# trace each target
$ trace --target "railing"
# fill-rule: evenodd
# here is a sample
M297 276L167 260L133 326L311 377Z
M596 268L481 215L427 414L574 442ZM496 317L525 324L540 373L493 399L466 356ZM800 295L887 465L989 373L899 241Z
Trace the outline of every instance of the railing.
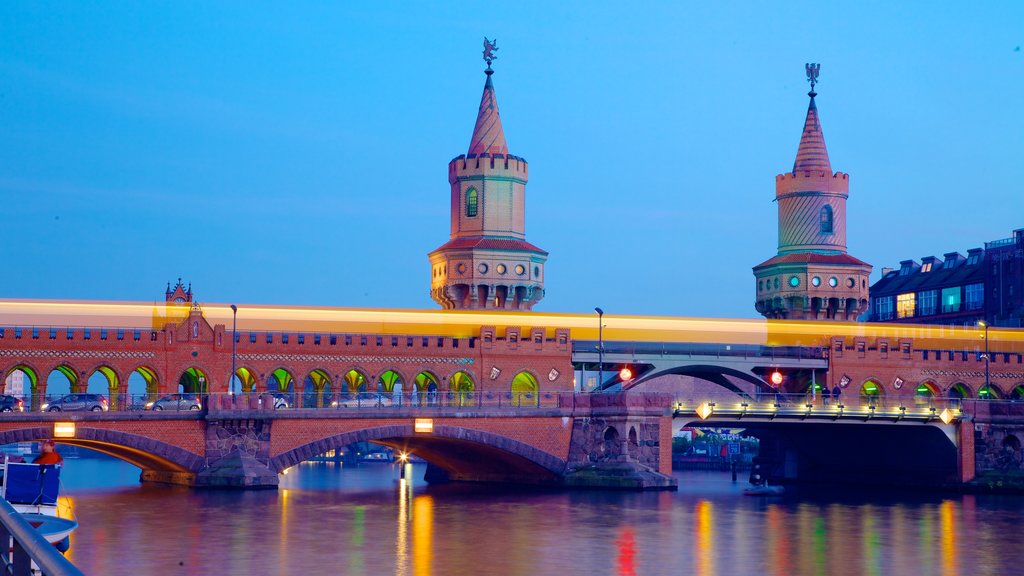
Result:
M19 514L13 508L6 500L0 498L0 542L11 542L10 553L0 554L4 573L16 576L27 576L40 572L48 576L75 576L83 574ZM37 566L39 572L33 570L33 563Z
M829 346L771 346L756 344L700 343L682 343L664 342L656 343L634 342L604 341L603 348L606 359L616 354L639 355L722 357L810 359L822 359ZM572 344L574 354L597 354L598 341L574 340Z
M444 408L449 409L488 408L530 409L572 407L574 393L544 392L516 392L467 391L463 392L376 392L339 394L301 394L287 393L213 394L206 396L211 410L254 409L273 410L306 409L341 411L377 411L387 409L399 409L408 410Z

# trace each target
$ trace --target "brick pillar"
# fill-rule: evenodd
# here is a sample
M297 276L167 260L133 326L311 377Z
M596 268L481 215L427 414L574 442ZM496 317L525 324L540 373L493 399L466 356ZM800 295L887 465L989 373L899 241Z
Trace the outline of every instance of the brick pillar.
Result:
M975 442L974 425L973 421L958 421L957 425L957 438L958 442L957 463L959 477L961 482L965 483L974 479L976 475L975 446Z

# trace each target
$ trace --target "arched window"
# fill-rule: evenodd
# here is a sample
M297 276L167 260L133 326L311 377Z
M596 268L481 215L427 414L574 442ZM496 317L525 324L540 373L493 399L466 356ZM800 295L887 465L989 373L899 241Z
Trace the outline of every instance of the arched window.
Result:
M466 217L473 217L477 216L478 208L478 194L475 188L471 188L467 191L466 200Z
M822 207L820 214L820 233L825 234L833 234L833 212L831 206L826 205Z

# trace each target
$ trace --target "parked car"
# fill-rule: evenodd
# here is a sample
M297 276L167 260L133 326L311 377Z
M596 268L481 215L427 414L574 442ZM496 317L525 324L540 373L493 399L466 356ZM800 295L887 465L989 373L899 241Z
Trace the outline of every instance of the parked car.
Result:
M40 407L44 411L54 412L65 411L108 411L108 401L105 396L98 394L68 394L59 399L45 403Z
M24 403L21 399L8 395L0 395L0 411L5 412L17 411L22 412L24 411Z
M268 393L260 396L261 403L267 394L273 398L273 409L283 409L291 407L291 403L287 394L276 392L274 393Z
M171 394L162 397L145 405L146 410L160 411L163 410L199 410L203 407L199 396L192 394Z

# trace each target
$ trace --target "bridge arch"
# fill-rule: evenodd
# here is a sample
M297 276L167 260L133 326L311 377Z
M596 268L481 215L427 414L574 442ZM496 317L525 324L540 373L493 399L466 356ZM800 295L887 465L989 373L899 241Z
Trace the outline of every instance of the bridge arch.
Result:
M144 365L139 365L130 370L126 379L126 388L128 382L134 374L139 374L145 383L146 393L151 395L159 393L160 383L162 380L157 369Z
M884 387L878 378L871 377L865 380L862 384L859 390L859 396L862 398L874 398L879 399L885 396L885 392Z
M1012 390L1010 394L1010 398L1014 400L1020 400L1024 399L1024 383L1020 383L1015 386Z
M236 368L234 377L238 380L241 393L250 393L257 392L256 388L258 380L256 371L247 366L241 366Z
M769 385L765 380L751 373L726 366L710 364L692 364L676 366L662 370L656 370L638 377L628 386L623 386L623 390L632 389L658 377L668 375L682 375L701 379L722 387L742 397L748 396L746 392L728 380L725 376L731 376L753 384L757 390L763 393L773 394L778 391Z
M343 376L343 380L346 386L343 392L347 394L354 394L367 391L368 384L367 371L360 367L353 367L346 371Z
M953 398L965 399L974 397L969 386L962 382L954 382L948 389L945 395L948 397Z
M539 383L537 378L530 370L522 370L514 376L510 385L511 398L514 404L521 405L539 404Z
M978 398L988 400L998 400L1004 397L1002 390L994 383L990 383L981 387L978 392Z
M6 394L7 379L16 372L22 373L28 381L28 389L24 393L30 393L38 389L39 370L30 363L26 362L17 364L9 368L4 372L2 381L0 379L0 385Z
M118 458L142 469L144 474L149 473L163 476L167 475L194 474L205 466L205 459L196 454L153 438L102 428L93 428L82 426L80 422L76 430L76 438L56 439L57 443L89 448ZM10 443L39 441L53 437L53 426L49 425L6 430L0 433L0 445Z
M193 365L184 370L178 379L178 392L187 393L205 393L209 392L211 385L209 377L210 371L195 365Z
M74 367L67 363L63 363L56 366L47 374L45 382L44 390L47 395L65 394L78 392L79 382L79 373ZM50 387L55 377L58 380L62 379L67 382L68 386L67 392L63 390L63 386L59 386L64 382L57 383L60 390L55 390Z
M415 434L412 423L368 428L339 434L312 441L272 457L267 466L277 473L329 450L338 449L356 442L373 442L419 456L448 473L452 478L462 480L489 480L500 479L530 482L557 482L566 467L566 462L555 456L512 438L484 431L446 425L435 425L430 435Z
M108 364L99 364L85 371L86 392L89 392L88 388L95 375L102 375L107 387L99 393L112 398L119 390L121 378L118 372Z

